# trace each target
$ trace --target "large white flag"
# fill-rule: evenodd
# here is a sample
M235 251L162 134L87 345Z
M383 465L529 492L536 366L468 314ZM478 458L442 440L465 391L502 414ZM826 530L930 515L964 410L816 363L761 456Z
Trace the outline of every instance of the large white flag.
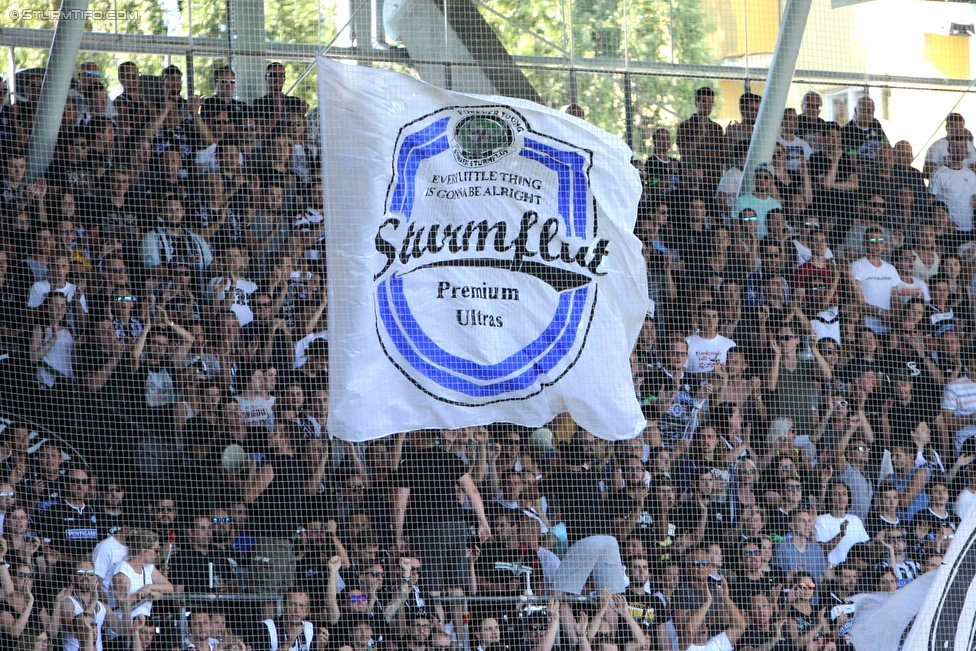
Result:
M330 354L330 432L346 440L366 440L401 431L425 428L456 428L502 421L539 427L566 410L585 429L608 440L633 437L646 425L634 392L629 359L647 308L645 263L633 229L641 186L628 147L618 138L577 119L528 101L460 94L433 87L407 75L338 63L319 57L318 70L328 255Z
M921 604L918 614L904 647L908 651L942 651L946 649L965 650L971 651L976 648L976 504L973 504L962 520L947 551L929 593Z
M928 572L894 593L877 593L858 595L852 599L858 606L851 632L856 651L942 651L946 649L969 650L976 649L976 505L974 505L960 524L938 570Z

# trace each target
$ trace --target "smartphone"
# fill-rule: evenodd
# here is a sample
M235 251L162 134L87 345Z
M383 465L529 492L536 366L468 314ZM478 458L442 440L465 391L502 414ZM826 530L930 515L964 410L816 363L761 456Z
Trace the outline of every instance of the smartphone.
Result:
M846 614L849 616L854 614L856 610L856 604L842 604L833 607L830 612L830 616L831 620L837 620L842 614Z

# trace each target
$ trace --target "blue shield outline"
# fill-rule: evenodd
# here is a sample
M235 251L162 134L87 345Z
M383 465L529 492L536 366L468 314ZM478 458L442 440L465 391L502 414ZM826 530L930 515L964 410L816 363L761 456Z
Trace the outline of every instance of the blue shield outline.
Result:
M597 289L596 283L562 292L552 320L531 343L498 363L484 365L445 351L424 332L412 313L403 291L403 280L394 269L376 284L377 333L383 350L394 365L416 386L438 400L460 405L474 406L509 400L526 399L559 380L575 363L585 344L596 305ZM508 107L490 105L481 107L448 107L415 120L402 128L393 162L393 175L388 193L387 211L401 214L409 223L416 198L415 176L423 161L448 151L451 147L448 130L455 118L457 108L503 110L516 114L526 125L521 148L514 154L536 162L555 172L558 179L557 208L566 233L575 238L586 239L588 225L596 234L596 210L588 191L588 174L593 153L567 143L567 149L560 149L539 139L518 112ZM381 328L400 357L409 368L440 387L462 396L458 401L431 391L393 356L382 338ZM576 357L554 378L544 378L575 349ZM426 122L445 111L449 114L406 136L401 135L414 125ZM561 142L548 136L543 137L550 142Z

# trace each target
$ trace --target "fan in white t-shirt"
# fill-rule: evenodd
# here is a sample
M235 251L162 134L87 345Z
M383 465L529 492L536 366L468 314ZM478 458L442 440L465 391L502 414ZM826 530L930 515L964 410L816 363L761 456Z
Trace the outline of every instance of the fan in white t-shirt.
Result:
M859 517L847 511L850 502L849 489L843 482L837 481L831 483L828 489L828 503L830 511L819 515L815 521L816 538L828 556L828 561L835 566L845 561L849 550L856 544L869 541L870 537Z
M708 302L701 305L699 309L699 333L685 339L688 346L688 360L685 367L689 373L707 373L714 372L716 364L726 365L728 351L736 346L735 341L718 334L719 314L717 307L714 303Z
M896 268L882 259L887 247L883 231L878 226L871 226L865 233L865 256L851 264L851 275L855 285L860 290L854 294L859 308L863 314L865 325L875 333L883 334L891 331L883 320L891 310L892 290L901 284L900 276Z

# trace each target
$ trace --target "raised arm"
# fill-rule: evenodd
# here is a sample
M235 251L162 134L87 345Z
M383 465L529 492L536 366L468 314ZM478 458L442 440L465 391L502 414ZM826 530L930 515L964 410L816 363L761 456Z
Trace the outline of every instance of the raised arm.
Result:
M559 602L556 600L551 600L547 607L547 612L549 616L549 625L545 635L535 647L531 651L551 651L554 647L560 626L560 613Z
M397 548L400 552L407 552L407 545L403 531L404 527L406 510L409 502L410 492L409 488L400 487L396 489L395 493L394 514L394 525L395 541Z
M138 370L141 363L141 358L150 333L153 327L153 320L149 320L144 326L131 351L133 365L135 370Z
M328 562L329 574L327 583L326 604L326 610L330 624L335 624L339 621L341 614L338 604L337 595L337 585L340 567L342 562L340 556L332 556Z
M719 590L724 602L728 615L725 620L730 623L724 633L733 647L745 631L748 625L747 621L728 593L728 588L725 581L722 581Z
M899 502L901 507L906 508L912 504L918 495L923 490L928 478L928 468L924 467L916 468L915 473L905 490L900 496Z
M695 634L703 628L705 620L713 602L713 597L711 591L707 587L704 591L704 597L702 605L696 610L690 613L687 617L679 618L676 622L679 641L679 647L685 649L692 645L695 639Z
M51 337L45 341L46 332L44 326L39 324L34 326L32 333L30 352L30 359L32 363L37 364L47 355L57 342L57 336L53 332Z
M338 534L338 525L334 520L330 519L327 523L327 532L331 540L337 551L337 554L340 558L342 562L342 568L346 568L351 567L351 561L345 548Z
M613 603L616 611L624 620L634 640L639 648L643 648L647 640L646 636L640 625L634 618L630 611L626 597L621 594L613 596Z
M771 393L775 391L778 383L780 368L780 363L782 356L782 351L775 339L775 336L771 336L768 341L770 347L773 351L774 355L766 379L766 390Z
M490 538L491 534L490 528L487 519L485 515L483 503L479 492L470 474L465 473L460 479L460 483L463 490L471 504L477 516L479 525L478 530L479 539L484 542Z
M399 558L399 564L402 574L399 587L393 599L384 609L384 618L388 623L392 623L397 614L406 602L409 596L411 587L410 582L413 566L410 558L404 557Z
M194 337L192 334L169 317L164 309L160 307L156 309L161 323L166 325L179 336L180 341L175 350L172 357L173 363L179 364L184 361L194 342Z

